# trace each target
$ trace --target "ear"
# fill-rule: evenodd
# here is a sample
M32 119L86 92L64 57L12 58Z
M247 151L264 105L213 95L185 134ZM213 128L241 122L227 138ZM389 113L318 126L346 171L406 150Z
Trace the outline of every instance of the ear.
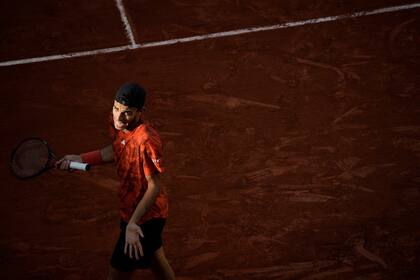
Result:
M141 118L143 113L143 109L138 109L136 113L138 119L140 119Z

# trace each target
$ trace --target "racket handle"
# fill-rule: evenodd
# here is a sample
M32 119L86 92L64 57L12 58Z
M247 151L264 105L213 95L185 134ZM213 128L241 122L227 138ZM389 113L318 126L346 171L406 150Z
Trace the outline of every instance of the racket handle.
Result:
M75 169L84 171L88 171L90 169L90 165L85 163L75 162L76 161L71 161L69 166L71 170L72 169Z

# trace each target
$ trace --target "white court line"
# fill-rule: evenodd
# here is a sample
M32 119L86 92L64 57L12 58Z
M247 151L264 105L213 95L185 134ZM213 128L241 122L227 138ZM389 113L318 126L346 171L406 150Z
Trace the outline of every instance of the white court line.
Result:
M383 8L370 11L364 11L347 14L326 17L306 20L268 26L258 27L228 31L190 37L169 40L157 42L153 42L136 45L136 47L144 48L176 44L177 43L183 43L208 39L212 38L216 38L239 35L243 34L287 28L305 25L311 25L320 23L340 20L365 16L370 15L393 12L403 10L416 8L420 7L420 3L413 4Z
M119 11L120 11L120 15L124 25L125 31L131 45L131 46L135 46L136 44L132 30L131 26L129 23L127 15L125 9L123 5L122 0L116 0L116 4Z
M47 56L43 57L38 57L25 59L8 61L4 62L0 62L0 66L6 66L23 64L27 64L40 62L49 61L59 60L78 57L89 56L97 55L98 54L113 53L122 51L132 49L132 45L128 45L126 46L114 47L110 48L100 49L88 51L76 52L64 54Z
M363 11L352 13L306 20L268 26L249 28L223 32L214 33L203 35L182 38L162 41L139 44L131 42L131 45L88 51L76 52L65 54L16 60L0 62L0 66L7 66L24 64L65 59L76 57L90 56L99 54L120 52L122 51L136 49L170 45L195 41L206 40L206 39L233 36L249 33L280 29L289 28L298 26L315 24L340 20L365 16L379 14L394 12L404 10L419 8L420 6L420 2L418 3L382 8L369 11Z

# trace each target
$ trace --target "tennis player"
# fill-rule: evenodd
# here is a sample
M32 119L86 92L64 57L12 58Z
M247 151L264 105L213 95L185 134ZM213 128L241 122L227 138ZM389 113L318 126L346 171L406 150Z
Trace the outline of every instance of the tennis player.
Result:
M121 86L116 94L110 119L110 135L113 143L102 149L78 155L66 155L56 163L59 169L69 169L70 161L82 162L94 165L115 161L118 175L121 179L121 184L119 188L120 206L120 235L116 243L115 248L110 260L108 279L131 279L135 269L141 269L150 268L158 279L175 279L175 275L165 255L162 245L162 233L168 214L168 202L167 195L160 182L159 175L164 172L162 157L162 145L159 134L150 125L143 121L142 114L144 107L146 92L142 87L134 83L128 83Z

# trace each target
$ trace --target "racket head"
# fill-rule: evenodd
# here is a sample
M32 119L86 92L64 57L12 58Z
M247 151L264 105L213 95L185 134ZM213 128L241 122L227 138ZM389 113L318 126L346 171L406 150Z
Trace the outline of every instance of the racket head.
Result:
M54 154L46 141L40 138L34 137L30 137L22 140L14 149L11 154L9 165L13 174L17 177L21 179L25 179L34 177L42 173L48 169L53 167L56 160L56 158Z

